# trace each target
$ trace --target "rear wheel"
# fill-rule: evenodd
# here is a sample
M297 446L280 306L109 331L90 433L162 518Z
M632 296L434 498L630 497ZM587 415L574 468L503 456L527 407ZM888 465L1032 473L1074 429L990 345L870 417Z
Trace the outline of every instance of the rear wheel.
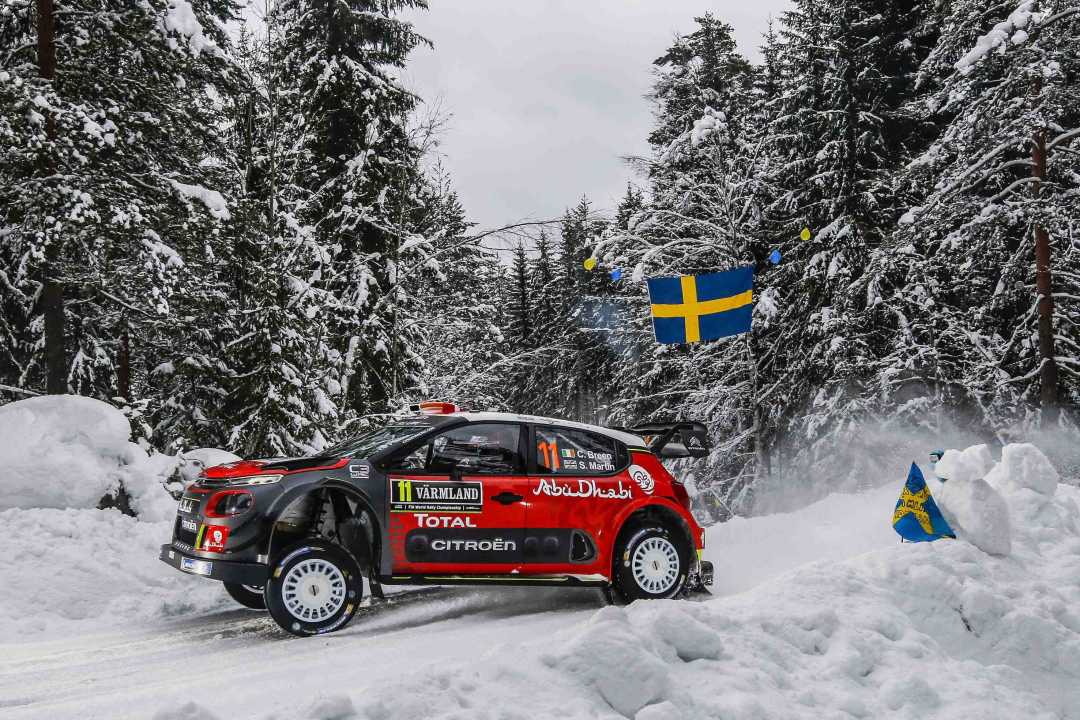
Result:
M690 553L683 539L664 525L651 523L630 528L624 532L616 551L615 589L626 603L641 599L661 599L674 597L680 594L686 584L690 558Z
M264 588L260 586L245 585L225 582L224 585L227 592L232 598L242 605L249 608L257 610L265 610L266 606L264 598Z
M300 542L284 550L271 566L271 574L264 591L266 606L274 620L286 631L295 635L304 636L330 632L344 627L354 615L363 594L362 573L356 558L339 546L317 538Z

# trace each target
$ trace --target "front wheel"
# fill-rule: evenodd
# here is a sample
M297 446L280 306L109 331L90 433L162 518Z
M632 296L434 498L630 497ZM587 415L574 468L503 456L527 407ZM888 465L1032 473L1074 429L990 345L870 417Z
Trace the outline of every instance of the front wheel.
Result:
M225 582L224 586L228 594L236 601L242 605L251 609L260 610L266 610L266 604L264 598L264 588L260 586L245 585Z
M342 628L353 618L363 594L362 572L355 558L341 547L323 540L311 539L296 544L283 551L271 566L271 574L264 591L266 606L274 620L285 630L293 635L304 636L326 633Z
M678 596L686 584L689 561L689 550L685 547L686 543L665 526L649 524L629 530L616 550L615 587L622 599L628 602L641 599L663 599Z

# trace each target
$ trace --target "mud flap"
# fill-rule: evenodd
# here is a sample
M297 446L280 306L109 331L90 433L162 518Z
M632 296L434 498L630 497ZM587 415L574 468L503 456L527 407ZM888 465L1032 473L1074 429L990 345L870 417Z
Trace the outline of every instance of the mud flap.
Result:
M368 580L371 596L378 600L385 600L385 594L378 579L377 573L374 567L369 568Z
M713 564L708 561L700 561L698 566L688 579L686 585L686 591L687 595L705 595L707 596L712 594L707 588L713 584Z

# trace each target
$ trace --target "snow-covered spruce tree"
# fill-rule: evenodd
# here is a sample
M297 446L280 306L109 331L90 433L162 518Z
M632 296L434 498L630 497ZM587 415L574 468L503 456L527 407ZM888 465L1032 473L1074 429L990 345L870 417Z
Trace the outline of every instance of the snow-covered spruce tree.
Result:
M534 289L534 274L531 269L527 246L523 238L512 249L512 259L502 283L503 301L500 315L505 356L520 358L523 362L515 362L505 370L510 381L506 383L507 393L506 406L520 412L538 412L538 409L529 407L534 400L532 378L536 366L528 360L540 341L539 330L543 320L534 315L535 294L544 290Z
M341 380L349 408L360 415L386 412L396 392L419 381L419 368L408 349L413 339L397 308L404 292L396 280L402 246L416 247L404 219L414 203L420 151L411 142L406 122L418 99L404 89L394 76L414 47L426 41L398 13L405 8L426 8L424 0L339 0L281 0L275 4L274 17L281 27L282 43L274 49L277 90L286 102L281 118L290 153L282 172L287 175L298 228L308 231L331 260L317 283L337 301L330 309L329 336L342 357Z
M223 426L223 445L247 457L307 454L320 449L336 434L341 390L337 380L339 353L331 346L326 308L333 303L318 282L330 258L310 228L296 218L296 191L291 182L295 151L282 116L286 105L276 83L273 49L283 41L282 29L271 11L257 35L241 31L234 55L245 80L240 92L228 99L224 133L228 148L228 168L236 199L226 238L230 248L208 279L227 296L225 302L208 306L220 326L229 328L227 342L213 343L215 332L210 332L200 364L201 381L219 395L214 407L204 412L216 426ZM163 418L158 426L180 437L185 418ZM213 350L221 361L207 366Z
M38 4L8 1L0 14L0 46L10 49L0 61L0 207L5 268L4 304L26 320L27 331L7 350L20 374L11 382L54 392L74 391L106 398L137 395L161 347L171 341L172 297L189 257L210 243L216 223L228 216L223 198L211 189L219 178L214 166L203 161L218 155L213 98L230 83L224 25L234 14L232 0L158 1L139 3L62 0Z
M505 336L510 348L515 351L523 351L532 347L536 339L534 331L533 296L532 279L529 264L528 252L524 240L519 240L512 250L512 259L509 271L509 282L505 299L506 308L506 327Z
M1080 33L1080 6L1069 2L1023 3L1006 17L999 4L969 1L956 3L942 25L940 39L920 71L920 83L929 90L917 100L920 110L943 128L932 144L913 159L897 180L910 206L889 246L877 257L866 290L874 308L873 321L890 331L891 351L883 356L877 370L880 391L886 400L918 414L931 406L990 435L1026 419L1054 423L1059 405L1075 408L1080 394L1078 310L1080 259L1077 255L1080 119L1080 52L1075 39Z
M708 14L694 19L698 26L693 32L676 38L665 54L655 60L656 74L651 96L655 106L655 125L647 140L654 149L668 149L675 140L690 133L708 107L732 116L738 115L738 105L745 100L751 69L750 65L737 51L731 26ZM683 167L679 160L680 146L675 146L667 162L653 166L653 172L676 172Z
M913 37L924 24L922 4L883 0L869 3L805 1L783 17L781 64L785 69L776 119L769 128L773 201L765 210L771 239L782 252L783 262L769 273L760 287L759 318L753 338L759 353L758 376L770 451L785 454L783 465L827 463L836 447L857 444L859 421L875 408L867 392L872 362L883 339L861 323L867 298L856 289L874 250L881 244L900 213L891 193L891 174L899 167L914 133L901 108L920 60ZM872 473L869 467L851 466L852 479ZM809 241L799 239L802 226L812 230Z
M656 146L649 166L652 196L644 206L630 194L624 199L617 222L606 235L599 251L607 265L632 267L635 282L650 277L722 271L750 263L768 254L758 237L761 213L756 195L766 154L761 129L766 125L756 113L762 102L755 93L755 75L746 61L736 55L730 27L710 20L694 35L678 39L661 64L654 93L659 129L650 139L666 141ZM614 417L625 424L648 419L695 418L709 423L718 442L713 459L696 467L698 488L711 486L706 511L715 517L727 515L754 472L753 373L743 338L692 346L664 346L654 343L645 288L635 283L634 291L620 290L618 301L621 317L615 378L622 395L614 407ZM707 37L710 42L690 52L679 48ZM714 61L706 64L696 52L713 51ZM668 116L668 107L680 108L679 120ZM715 58L717 48L722 48L721 61ZM681 102L667 100L671 94Z
M499 308L511 295L501 295L502 271L497 253L466 234L468 227L462 206L445 173L435 170L419 193L421 200L411 221L414 232L431 239L426 254L418 255L406 268L406 294L402 309L419 336L420 342L412 349L421 365L420 383L404 389L397 404L432 398L450 401L471 409L500 409L508 407L506 378L508 369L504 347L515 343L504 338L500 325Z
M557 377L556 362L561 355L570 351L563 313L567 304L560 258L552 244L546 227L541 227L538 236L515 247L512 264L505 279L503 323L505 342L503 366L510 379L507 406L517 412L557 415L565 412L565 408L551 388Z
M613 359L611 338L614 331L612 309L609 299L614 290L606 269L586 270L583 263L592 253L593 246L608 222L596 217L588 200L584 196L575 207L567 210L562 220L558 245L556 272L548 286L552 290L537 294L536 315L544 325L540 330L544 346L553 354L547 365L551 375L542 389L555 414L588 422L605 422L607 417ZM543 258L539 256L534 274L538 285L546 282L546 273L541 270Z

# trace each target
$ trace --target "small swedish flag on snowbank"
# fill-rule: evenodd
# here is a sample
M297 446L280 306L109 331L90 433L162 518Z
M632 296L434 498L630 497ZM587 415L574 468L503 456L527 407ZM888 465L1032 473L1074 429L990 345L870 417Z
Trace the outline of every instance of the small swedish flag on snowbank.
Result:
M747 332L751 330L753 267L747 266L729 271L695 276L685 276L648 279L648 283L655 336L658 342L671 344L700 342Z
M934 541L943 537L955 538L955 534L941 513L931 495L921 471L916 464L912 463L905 486L895 507L892 524L895 530L905 540L912 542Z

